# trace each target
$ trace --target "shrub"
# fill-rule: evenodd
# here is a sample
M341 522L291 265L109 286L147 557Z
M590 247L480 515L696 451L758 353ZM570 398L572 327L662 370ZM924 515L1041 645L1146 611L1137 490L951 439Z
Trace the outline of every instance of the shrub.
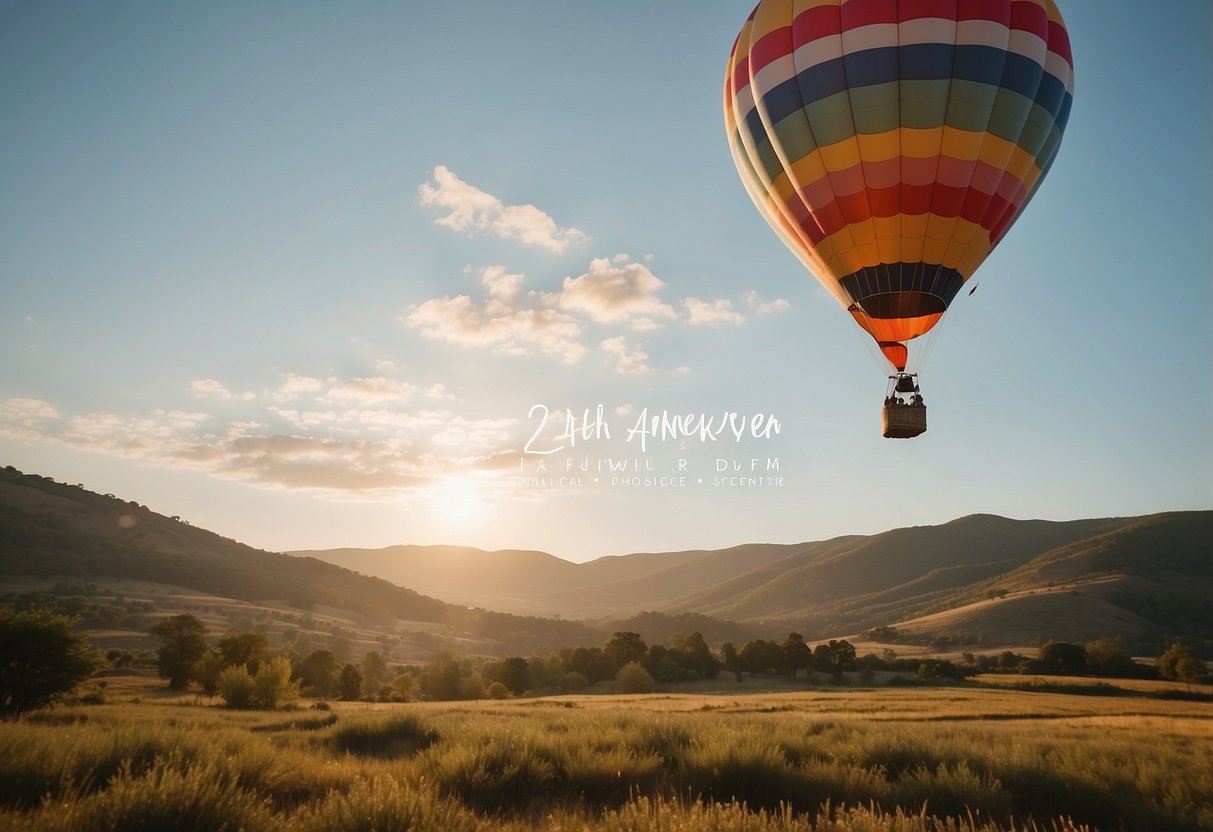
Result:
M218 690L228 708L251 708L254 704L256 685L255 681L243 665L225 668L218 676Z
M0 608L0 653L3 663L0 679L0 717L6 717L55 703L74 690L95 668L97 661L86 639L74 632L72 619L39 611L28 611L15 614Z
M278 657L261 665L254 679L254 702L260 708L275 710L297 698L299 694L299 682L291 680L291 664L285 657Z
M622 667L616 678L619 692L632 694L651 693L654 688L654 680L647 670L637 662L630 662Z

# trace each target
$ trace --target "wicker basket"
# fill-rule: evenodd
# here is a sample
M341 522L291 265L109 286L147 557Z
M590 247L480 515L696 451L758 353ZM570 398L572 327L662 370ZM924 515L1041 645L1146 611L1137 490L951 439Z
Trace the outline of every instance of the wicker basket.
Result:
M884 406L882 413L883 437L888 438L913 438L925 432L927 428L926 421L926 405L891 404Z

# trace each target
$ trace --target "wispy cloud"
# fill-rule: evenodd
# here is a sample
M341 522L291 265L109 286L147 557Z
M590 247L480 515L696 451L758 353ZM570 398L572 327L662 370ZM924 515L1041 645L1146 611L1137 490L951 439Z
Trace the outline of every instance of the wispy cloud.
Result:
M586 239L586 234L573 227L562 228L547 214L531 204L507 205L500 199L464 181L444 166L434 168L432 183L423 183L419 189L420 202L424 205L447 209L449 213L437 219L436 223L456 231L487 234L560 253L571 244Z
M683 302L688 314L687 324L691 326L717 326L722 324L741 325L745 320L743 315L733 310L731 301L724 299L718 299L709 302L695 298L686 298Z
M644 350L642 346L630 347L623 336L617 336L600 342L600 348L614 359L616 371L622 374L648 374L651 370L647 363L649 356Z
M757 315L766 315L782 313L791 309L791 305L787 300L779 298L769 301L763 301L756 291L750 290L743 293L741 297L747 308Z
M520 444L521 421L513 418L474 419L440 408L402 409L400 398L376 398L398 391L376 379L331 380L318 390L310 384L306 407L287 409L267 402L262 419L226 419L219 415L161 408L139 416L100 411L66 415L42 399L10 399L0 402L0 435L137 460L166 468L198 470L220 478L243 480L267 487L316 489L345 494L426 490L446 476L484 472L509 473L498 458ZM334 391L354 392L340 408ZM430 385L429 392L445 393L441 385Z
M203 379L194 379L190 382L189 389L196 396L203 398L214 398L225 401L234 399L251 400L255 398L256 394L250 391L237 395L228 390L224 384L214 379L205 378Z

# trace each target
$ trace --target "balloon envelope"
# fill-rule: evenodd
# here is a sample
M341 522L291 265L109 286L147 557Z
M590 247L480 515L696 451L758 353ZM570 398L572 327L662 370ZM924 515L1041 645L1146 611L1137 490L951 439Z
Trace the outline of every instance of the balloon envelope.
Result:
M777 234L872 337L892 364L904 370L905 351L891 347L927 333L938 322L959 290L1000 241L1042 181L1058 151L1072 102L1074 76L1068 34L1053 0L761 0L743 27L729 58L724 91L726 129L737 168L754 203Z

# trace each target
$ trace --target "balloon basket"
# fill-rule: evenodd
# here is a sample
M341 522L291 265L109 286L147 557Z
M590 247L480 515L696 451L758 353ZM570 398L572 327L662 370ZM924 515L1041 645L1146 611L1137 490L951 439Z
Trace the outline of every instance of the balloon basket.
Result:
M902 439L916 437L926 431L926 406L922 405L893 403L883 406L882 419L883 437L888 438Z

